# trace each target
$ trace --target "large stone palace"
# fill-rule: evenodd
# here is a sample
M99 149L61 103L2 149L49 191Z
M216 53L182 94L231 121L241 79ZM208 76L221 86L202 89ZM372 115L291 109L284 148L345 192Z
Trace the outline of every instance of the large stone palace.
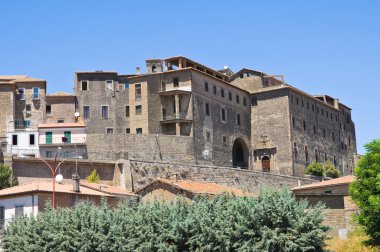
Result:
M356 152L355 124L352 120L350 107L327 95L310 95L284 82L282 75L271 75L246 68L234 73L227 67L221 70L215 70L184 57L180 56L164 59L146 59L146 72L142 73L138 67L133 74L120 75L116 72L100 71L75 73L74 94L61 93L46 95L46 81L25 76L0 76L0 135L1 147L0 158L5 160L12 156L39 156L50 159L58 154L64 157L76 156L91 160L108 160L129 159L220 166L263 171L296 176L302 176L307 165L313 161L322 162L329 160L344 174L352 174Z

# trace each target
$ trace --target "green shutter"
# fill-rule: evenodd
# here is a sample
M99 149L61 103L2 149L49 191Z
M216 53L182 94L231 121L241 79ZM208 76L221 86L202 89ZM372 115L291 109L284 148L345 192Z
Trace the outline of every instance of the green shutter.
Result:
M67 139L67 143L71 143L71 131L66 131L65 130L64 135Z
M52 144L52 132L46 132L46 144Z

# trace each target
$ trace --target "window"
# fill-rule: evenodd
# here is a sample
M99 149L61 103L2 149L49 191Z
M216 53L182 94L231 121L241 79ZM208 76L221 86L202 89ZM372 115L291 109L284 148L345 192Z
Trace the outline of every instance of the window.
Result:
M84 119L89 119L90 117L90 106L83 106L83 115Z
M209 105L210 104L206 102L205 105L205 112L208 117L210 114Z
M126 134L130 134L130 128L126 128Z
M332 141L335 142L335 135L333 131L332 134Z
M303 108L304 106L304 100L302 98L301 102Z
M240 103L240 99L239 95L236 95L236 103L239 104Z
M246 106L246 98L243 98L243 105Z
M208 130L206 133L206 137L207 141L210 141L210 133Z
M138 105L135 107L136 113L136 115L141 115L142 113L142 105Z
M107 106L103 106L101 107L102 111L102 118L104 119L108 119L109 117L109 107Z
M323 137L326 138L326 132L324 128L323 131Z
M229 92L229 100L232 101L232 94L233 93Z
M39 88L37 87L33 87L33 90L32 99L39 99Z
M29 137L29 144L30 146L34 146L35 144L35 135L34 134L30 134Z
M124 90L129 90L129 84L130 83L126 82L124 84Z
M328 111L326 111L326 116L328 119Z
M106 82L106 90L113 90L113 81L111 80L106 80L105 84Z
M308 111L309 109L309 102L307 102L306 104L307 106Z
M317 133L316 126L317 125L313 125L313 131L315 135Z
M136 128L136 134L142 134L142 128Z
M292 115L292 125L294 129L295 126L295 119Z
M81 90L83 91L87 91L88 89L88 81L81 81Z
M113 134L113 128L107 128L106 131L107 134Z
M216 95L217 94L217 90L216 86L213 86L213 94Z
M141 98L141 84L136 84L135 87L135 100L140 100Z
M223 108L221 110L221 118L222 122L225 122L226 120L226 110L227 109Z
M327 160L327 153L325 151L324 155L325 163Z
M208 83L206 81L204 84L205 91L208 92Z
M224 97L224 89L222 89L220 90L221 96L223 99Z
M51 105L46 105L46 112L47 116L50 116L51 114Z
M23 122L24 128L29 128L30 126L30 120L26 120Z
M338 116L336 114L335 117L336 123L338 120Z
M52 151L46 151L46 158L52 158L53 156L53 155Z
M5 218L5 207L0 207L0 230L4 230Z
M166 89L166 82L162 81L164 82L161 82L161 91L165 91Z
M24 206L15 206L15 218L23 217L24 215Z
M26 112L31 112L31 105L29 104L28 103L25 107Z
M57 123L59 124L64 123L64 119L61 119L57 120Z
M306 121L303 121L303 128L305 132L306 130Z
M241 118L239 113L238 112L236 119L237 117L237 125L240 126L241 124Z
M321 111L322 117L324 114L324 109L322 107Z
M312 105L312 110L314 113L314 105Z
M297 96L296 100L296 104L299 105L299 98Z
M13 146L17 146L18 144L18 135L12 135L12 144Z
M319 150L315 149L315 162L318 162L318 151Z
M309 147L305 146L305 160L307 164L309 161L308 148Z
M179 79L177 78L173 78L173 86L175 87L179 87Z
M337 166L336 157L334 154L333 158L333 162L335 167Z
M351 139L349 135L348 140L349 146L351 146Z
M125 108L125 113L126 117L130 117L130 108L131 107L127 106Z
M294 143L294 156L296 160L298 157L297 145L298 144Z
M52 136L53 136L52 132L46 132L46 144L52 144Z
M25 100L25 89L23 88L19 88L17 91L17 99L20 100Z
M251 102L252 106L257 106L258 105L257 101L257 97L252 97L252 101Z
M223 136L222 139L223 144L226 144L227 142L226 136Z

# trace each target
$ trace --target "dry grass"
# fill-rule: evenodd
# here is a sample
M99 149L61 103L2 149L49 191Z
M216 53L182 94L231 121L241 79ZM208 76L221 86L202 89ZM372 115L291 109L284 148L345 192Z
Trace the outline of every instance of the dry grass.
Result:
M348 234L348 238L347 240L343 240L338 237L335 237L327 241L326 251L343 252L379 252L380 248L379 247L375 248L371 248L363 245L362 242L363 241L367 239L367 236L362 232L358 230L356 230Z

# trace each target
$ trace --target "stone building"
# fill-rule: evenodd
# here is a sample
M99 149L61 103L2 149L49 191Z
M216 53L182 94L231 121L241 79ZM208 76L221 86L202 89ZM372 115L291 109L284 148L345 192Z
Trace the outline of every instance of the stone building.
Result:
M285 83L282 75L272 75L245 68L234 74L228 67L218 71L184 57L180 56L163 59L146 59L146 72L142 73L138 66L134 74L121 75L116 72L109 71L75 72L74 95L59 93L45 96L46 81L22 76L4 76L0 78L0 101L5 110L0 116L0 133L5 140L0 140L8 146L12 141L15 129L20 127L25 131L35 129L35 139L39 139L37 128L37 124L50 124L74 123L86 125L83 133L87 135L83 144L89 159L96 160L113 160L129 158L139 160L172 162L240 168L298 176L302 176L307 165L313 161L324 162L328 159L345 174L351 174L355 165L356 147L355 126L351 118L351 109L337 100L327 95L313 96Z
M119 75L115 72L79 72L75 74L75 93L77 97L80 117L85 123L89 134L114 134L118 136L109 136L110 142L118 142L115 147L122 152L133 153L133 149L126 147L131 138L127 135L170 135L192 138L192 153L195 164L203 164L236 167L267 171L291 175L303 175L306 166L313 161L323 162L329 160L345 174L352 173L356 151L355 126L351 118L351 109L328 95L312 96L284 82L283 76L267 74L245 68L234 74L229 68L217 71L184 57L179 56L166 59L146 59L146 73L141 73L139 66L133 75ZM93 152L100 143L90 141L88 146ZM96 155L89 153L89 157L99 158L99 151L95 151ZM188 160L172 160L182 162Z
M46 81L42 79L37 79L22 75L15 76L0 76L0 103L1 107L0 124L0 135L2 159L6 156L14 155L31 156L38 156L38 124L45 119L46 88Z

